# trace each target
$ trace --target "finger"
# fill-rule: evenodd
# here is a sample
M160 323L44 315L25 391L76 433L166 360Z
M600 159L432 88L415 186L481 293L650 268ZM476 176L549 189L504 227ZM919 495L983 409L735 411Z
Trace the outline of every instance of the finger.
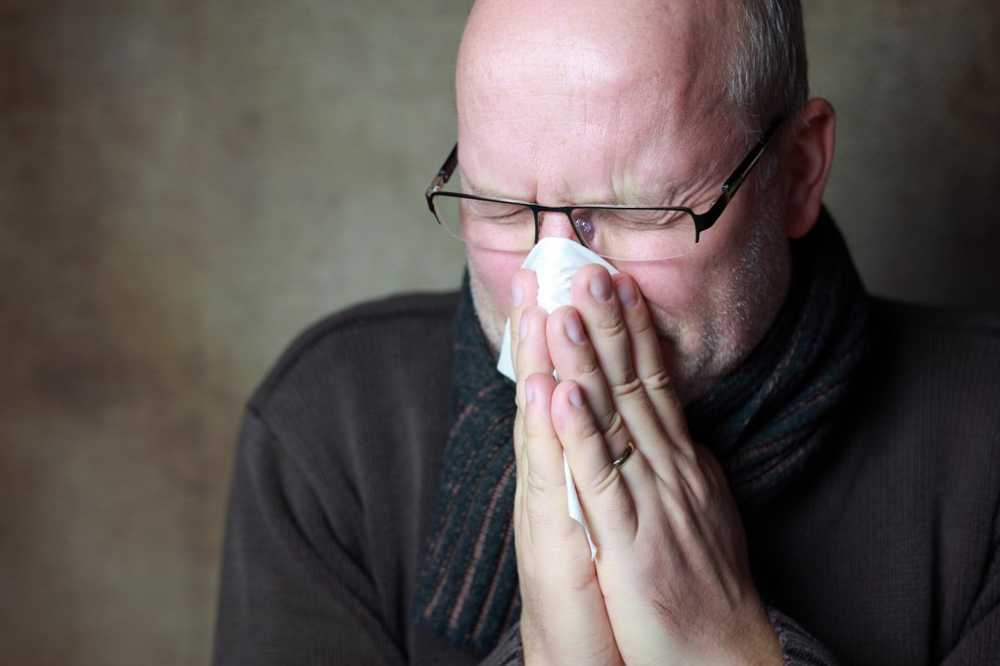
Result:
M519 319L518 335L519 343L517 351L516 363L517 373L516 401L519 411L523 411L526 405L525 394L526 379L536 373L552 375L553 367L548 351L545 332L547 316L544 310L536 306L529 306L522 309ZM515 437L515 455L520 455L519 447L521 443L519 439Z
M652 407L657 418L676 447L689 455L693 455L686 418L672 378L665 367L660 340L657 336L654 322L640 290L632 276L618 273L613 279L633 354L636 374Z
M669 437L652 406L635 368L629 331L611 277L602 266L593 265L581 269L572 284L572 299L580 312L608 385L612 401L631 435L633 443L639 448L646 448L670 446Z
M562 381L552 395L552 421L567 458L592 538L599 551L607 552L627 549L634 540L638 527L637 507L620 470L612 464L612 458L595 420L586 406L580 386L572 381ZM631 456L642 456L641 451L637 450Z
M511 351L511 357L515 370L515 377L517 374L517 352L520 340L519 339L520 320L524 309L537 305L537 276L533 270L519 269L512 278L511 285L511 295L513 308L510 315Z
M518 385L523 389L525 379L532 374L538 373L553 374L553 365L549 352L546 337L546 332L548 315L543 309L537 306L528 306L523 308L519 318L518 327L518 338L519 342L516 356ZM521 399L517 404L523 408L524 403Z
M553 427L550 414L551 402L556 383L550 374L535 373L525 378L525 407L523 411L524 455L518 459L517 482L521 487L524 516L527 520L528 531L526 536L539 559L531 564L533 571L552 575L554 570L572 567L571 571L561 572L574 578L573 583L587 583L593 569L585 536L579 524L568 515L567 494L563 460L563 448Z
M517 461L515 503L515 545L519 583L524 601L525 650L538 654L559 655L559 663L594 663L593 645L614 646L614 639L597 576L582 529L568 514L566 500L566 479L563 469L563 450L551 424L550 407L555 381L551 374L535 373L525 378L525 409L521 410L526 444L524 456ZM532 627L545 627L541 636L530 632Z
M612 456L617 457L625 451L631 435L616 407L592 345L576 309L569 305L555 310L547 320L546 337L550 355L560 380L572 380L582 388L586 402L597 423L598 428L607 443Z

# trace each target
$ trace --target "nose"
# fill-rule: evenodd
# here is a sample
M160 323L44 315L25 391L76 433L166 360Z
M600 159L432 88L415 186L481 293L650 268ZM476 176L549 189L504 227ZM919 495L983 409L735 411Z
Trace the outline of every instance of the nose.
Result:
M557 211L542 211L538 213L539 226L538 235L539 240L546 237L557 237L566 238L572 240L578 240L568 213Z

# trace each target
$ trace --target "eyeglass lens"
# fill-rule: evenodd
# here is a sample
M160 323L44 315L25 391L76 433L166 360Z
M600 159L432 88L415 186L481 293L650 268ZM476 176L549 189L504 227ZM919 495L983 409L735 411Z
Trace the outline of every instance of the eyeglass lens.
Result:
M579 236L590 249L606 258L633 261L663 260L685 254L695 247L696 230L693 217L682 211L645 210L641 209L573 208L569 214ZM438 218L452 236L478 248L503 252L525 253L531 250L535 239L535 217L531 207L510 203L444 196L436 196L433 201ZM546 218L554 213L544 212ZM545 235L544 225L540 234Z

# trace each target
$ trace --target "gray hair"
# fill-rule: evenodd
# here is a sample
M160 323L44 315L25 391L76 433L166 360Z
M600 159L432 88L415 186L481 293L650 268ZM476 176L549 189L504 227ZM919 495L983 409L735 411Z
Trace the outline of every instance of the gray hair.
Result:
M803 107L808 97L807 62L801 2L797 0L736 0L736 35L733 41L726 86L727 96L746 132L747 143L751 143L778 118L790 118Z

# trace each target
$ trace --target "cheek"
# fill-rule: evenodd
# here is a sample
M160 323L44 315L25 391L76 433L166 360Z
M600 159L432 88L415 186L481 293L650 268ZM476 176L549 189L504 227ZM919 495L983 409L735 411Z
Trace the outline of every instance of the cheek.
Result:
M616 267L634 278L647 301L653 310L683 319L686 312L703 311L726 286L727 278L738 259L738 251L743 240L734 233L736 226L730 223L727 229L720 220L718 229L714 228L705 235L694 252L676 259L660 262L616 262Z
M701 290L699 282L695 277L697 269L690 261L676 261L649 263L616 262L619 270L630 275L634 279L651 309L677 316L697 303Z
M511 283L514 274L519 269L525 258L526 253L511 253L469 248L467 254L470 267L487 291L491 302L496 311L507 318L512 310Z

